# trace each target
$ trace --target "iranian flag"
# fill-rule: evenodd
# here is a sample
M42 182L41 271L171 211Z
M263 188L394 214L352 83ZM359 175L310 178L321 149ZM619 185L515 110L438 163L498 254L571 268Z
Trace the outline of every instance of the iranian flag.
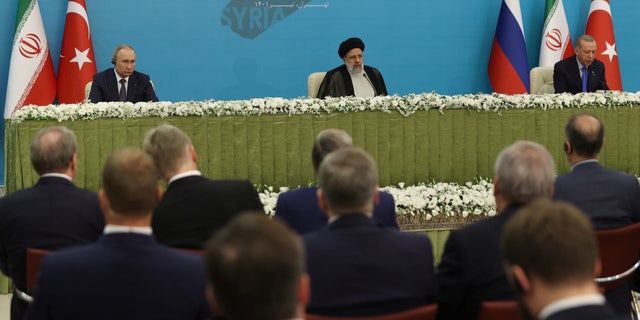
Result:
M18 0L18 12L11 56L4 114L5 118L9 118L16 111L26 105L32 104L39 105L47 105L52 103L56 94L56 79L42 20L37 0Z
M89 20L87 14L85 0L69 0L68 6L59 63L58 74L58 103L77 103L85 101L85 87L88 82L92 81L92 77L96 72L96 67L89 24Z
M591 4L585 33L594 37L597 43L597 49L595 58L604 63L606 81L610 90L622 90L622 85L615 38L613 29L612 18L609 1L607 0L592 0Z
M568 25L562 0L546 0L545 15L545 21L543 29L540 51L539 66L552 66L557 62L573 55L574 51L572 44Z

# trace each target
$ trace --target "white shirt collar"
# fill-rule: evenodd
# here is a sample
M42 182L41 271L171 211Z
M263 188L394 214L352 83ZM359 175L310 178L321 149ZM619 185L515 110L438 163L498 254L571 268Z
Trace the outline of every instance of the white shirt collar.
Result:
M571 170L572 170L579 165L587 163L594 163L592 162L598 163L598 160L596 159L588 159L575 163L572 167L571 165Z
M200 176L202 175L200 171L196 170L191 170L178 174L174 175L168 182L168 184L170 184L176 180L187 177L192 176Z
M69 176L65 174L59 173L46 173L41 175L41 178L48 177L54 177L63 178L68 180L71 182L72 182L72 178Z
M599 294L587 294L585 295L575 296L559 300L552 303L543 308L539 314L537 319L544 320L550 316L561 311L573 308L590 305L604 305L606 301L603 295Z
M121 83L119 83L121 79L125 79L127 82L125 83L128 83L128 78L130 77L124 77L124 78L119 75L115 68L113 69L116 77L117 83L119 84Z
M141 227L127 226L107 224L104 229L103 233L105 234L122 233L133 233L147 235L151 236L152 234L152 228L149 226L145 227Z

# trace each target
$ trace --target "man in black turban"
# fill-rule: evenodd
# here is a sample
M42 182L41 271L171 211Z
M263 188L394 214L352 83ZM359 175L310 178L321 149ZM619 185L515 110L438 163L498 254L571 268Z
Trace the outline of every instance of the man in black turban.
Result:
M386 88L382 74L375 68L364 65L363 53L365 45L361 39L353 37L346 40L341 43L338 49L338 53L345 64L327 72L319 88L317 98L348 96L369 97L388 94Z

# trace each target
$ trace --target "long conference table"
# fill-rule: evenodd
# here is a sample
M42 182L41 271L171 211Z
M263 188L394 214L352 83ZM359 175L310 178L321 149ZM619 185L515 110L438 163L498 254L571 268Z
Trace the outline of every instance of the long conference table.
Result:
M466 182L478 177L493 177L493 162L501 149L517 140L524 139L539 142L548 148L555 160L558 174L570 170L562 150L565 120L573 113L588 112L601 118L605 124L606 144L599 159L605 166L638 175L640 170L640 113L636 105L616 108L508 109L499 112L461 109L441 110L420 110L407 116L397 112L375 111L325 113L321 114L266 114L260 115L137 117L129 118L101 118L80 121L45 119L16 121L8 120L6 124L6 193L32 186L39 178L30 165L29 144L35 133L41 128L56 125L65 125L76 133L78 141L78 172L74 183L80 187L97 191L101 183L101 172L105 158L115 149L130 146L140 147L146 131L159 124L168 123L178 126L190 136L198 154L198 165L203 174L212 178L237 178L248 179L258 186L295 187L315 183L310 158L312 143L317 133L325 128L342 128L352 135L355 146L362 148L372 155L379 167L380 186L395 185L402 182L408 185L430 181ZM403 229L424 232L432 239L437 262L441 254L451 226L427 225L420 226L402 226ZM9 286L6 278L0 275L0 292L8 292Z

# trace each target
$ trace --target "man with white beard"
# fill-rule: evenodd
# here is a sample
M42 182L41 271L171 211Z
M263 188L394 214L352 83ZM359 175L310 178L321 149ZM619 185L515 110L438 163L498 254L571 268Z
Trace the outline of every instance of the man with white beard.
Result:
M382 74L375 68L364 65L364 60L363 53L365 46L362 40L354 37L344 41L339 45L338 53L345 64L327 72L319 88L317 98L348 96L365 97L370 97L388 94L386 88Z

